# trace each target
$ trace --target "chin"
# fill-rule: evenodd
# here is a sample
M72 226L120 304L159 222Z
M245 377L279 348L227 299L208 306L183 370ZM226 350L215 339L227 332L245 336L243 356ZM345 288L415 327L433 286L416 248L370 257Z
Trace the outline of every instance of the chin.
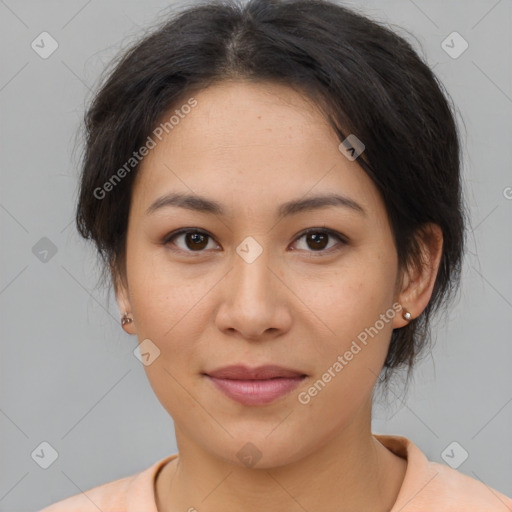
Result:
M272 439L273 434L267 435L267 433L258 432L253 436L248 434L234 437L234 439L230 439L226 446L212 452L210 444L209 448L213 455L226 460L225 455L227 451L230 455L228 462L241 468L256 469L269 469L276 468L288 465L298 461L307 455L307 447L302 443L297 443L297 437L293 435L287 435L283 432Z

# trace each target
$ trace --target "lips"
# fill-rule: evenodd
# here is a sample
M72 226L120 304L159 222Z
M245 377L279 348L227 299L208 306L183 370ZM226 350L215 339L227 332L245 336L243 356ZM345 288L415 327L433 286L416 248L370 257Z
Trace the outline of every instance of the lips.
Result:
M243 365L234 365L207 372L206 375L219 379L246 380L265 380L279 378L296 378L305 376L306 374L298 370L290 369L274 365L267 365L254 368L249 368Z
M273 365L260 366L252 369L242 365L226 367L211 371L205 374L209 381L228 398L246 406L261 406L269 404L288 394L303 382L307 375L300 371Z

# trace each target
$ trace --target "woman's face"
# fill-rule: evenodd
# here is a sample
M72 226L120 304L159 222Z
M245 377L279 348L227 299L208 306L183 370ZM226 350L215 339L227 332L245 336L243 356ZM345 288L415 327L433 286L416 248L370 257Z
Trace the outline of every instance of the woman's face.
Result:
M293 462L321 448L350 426L356 432L368 432L372 391L385 359L393 328L406 324L396 309L397 256L384 204L371 179L339 150L339 142L322 115L298 93L283 85L225 82L195 94L196 105L169 130L143 160L133 190L127 238L126 275L128 286L117 293L120 307L133 315L132 331L144 345L147 377L159 400L174 420L180 451L185 443L219 458L242 464L241 454L252 451L261 455L258 467L268 467ZM265 404L244 404L222 393L206 373L229 365L277 365L306 375L292 391ZM288 203L335 195L350 199L352 207L333 201L320 207L285 207ZM197 200L172 204L160 199L172 194L180 194L215 202L222 211L212 212ZM171 233L185 228L191 232L170 237Z

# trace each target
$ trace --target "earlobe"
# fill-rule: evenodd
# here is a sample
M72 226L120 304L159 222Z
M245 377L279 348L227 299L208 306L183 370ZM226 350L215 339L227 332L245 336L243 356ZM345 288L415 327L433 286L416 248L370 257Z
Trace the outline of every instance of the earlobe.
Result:
M121 310L122 315L120 321L121 326L126 333L131 335L135 335L136 334L136 330L133 315L128 311L130 310Z
M122 317L121 320L121 325L123 329L124 330L129 334L135 334L135 330L133 322L133 317L132 317L127 313L129 312L125 312Z
M400 328L406 326L410 321L414 319L414 317L412 314L403 304L399 303L399 315L396 315L393 324L393 329Z
M120 322L121 326L125 332L132 335L136 334L136 330L133 316L131 313L131 305L127 288L120 280L117 276L114 280L114 287L116 298L120 313L121 317Z

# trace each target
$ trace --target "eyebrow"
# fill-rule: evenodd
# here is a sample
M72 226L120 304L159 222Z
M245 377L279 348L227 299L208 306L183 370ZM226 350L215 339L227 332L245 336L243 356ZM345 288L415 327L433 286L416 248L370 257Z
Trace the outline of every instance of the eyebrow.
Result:
M334 194L328 194L326 195L320 195L304 199L293 200L280 205L277 211L277 216L288 216L299 213L323 208L331 206L343 207L354 211L366 216L367 214L364 208L357 202L345 196ZM167 207L177 207L220 216L225 215L225 210L221 204L213 200L197 195L175 193L171 193L160 197L156 200L147 208L146 213L148 215Z

